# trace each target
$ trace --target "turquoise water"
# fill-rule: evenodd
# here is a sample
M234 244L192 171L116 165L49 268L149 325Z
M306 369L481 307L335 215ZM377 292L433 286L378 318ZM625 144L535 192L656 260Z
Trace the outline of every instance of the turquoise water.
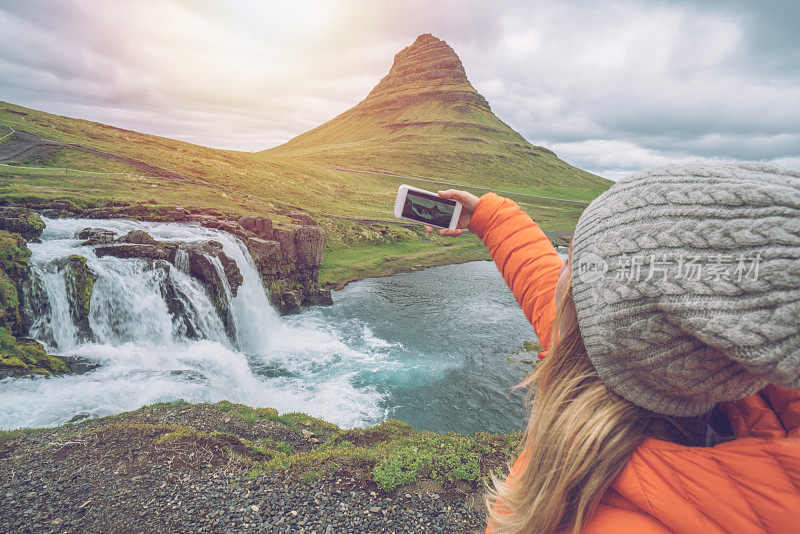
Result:
M398 418L420 429L469 433L484 431L499 432L522 428L524 420L524 390L510 391L524 376L529 367L509 360L509 355L522 349L522 340L536 340L533 330L492 262L471 262L355 282L334 295L335 306L311 309L300 315L286 319L290 324L328 328L333 325L354 349L381 354L372 366L362 364L353 379L357 388L373 388L382 395L380 403L385 416Z
M41 243L30 243L32 272L27 284L24 312L32 323L30 333L53 354L83 358L97 367L86 374L51 377L6 378L0 381L0 428L55 426L70 421L113 414L164 401L215 402L223 399L258 407L271 407L283 412L305 412L345 427L373 425L393 416L424 430L468 432L513 430L524 425L523 391L510 391L530 368L507 358L535 335L492 262L474 262L355 282L334 295L334 306L307 309L297 316L281 317L273 309L247 249L229 234L191 225L113 220L48 220ZM235 298L230 295L233 332L227 333L204 288L181 267L165 263L97 256L92 245L83 245L74 234L85 227L102 228L121 235L133 229L145 230L159 240L183 243L213 239L222 243L225 253L238 264L244 280ZM81 338L70 312L65 275L59 265L73 253L84 257L97 278L92 293L89 320L91 338ZM169 311L168 294L182 302L181 312Z

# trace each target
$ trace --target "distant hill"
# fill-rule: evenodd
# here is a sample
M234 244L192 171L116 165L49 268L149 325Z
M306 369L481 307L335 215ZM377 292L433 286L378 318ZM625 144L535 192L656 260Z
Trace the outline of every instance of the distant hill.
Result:
M546 148L533 145L496 116L485 98L471 86L460 59L447 43L429 34L424 34L397 54L389 72L360 103L329 121L275 148L264 151L263 155L293 157L330 166L341 166L425 177L436 177L473 185L513 186L522 191L530 187L551 186L590 189L606 189L609 181L567 164Z

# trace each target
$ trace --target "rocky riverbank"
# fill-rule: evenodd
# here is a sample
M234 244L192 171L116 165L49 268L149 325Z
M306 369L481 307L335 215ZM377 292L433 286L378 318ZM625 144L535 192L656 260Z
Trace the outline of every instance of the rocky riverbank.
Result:
M30 252L26 242L38 242L46 225L40 216L101 219L133 218L194 223L230 233L247 245L262 281L277 308L284 313L297 313L304 304L332 304L330 290L320 290L317 281L326 234L305 214L293 214L299 224L276 228L268 218L243 217L233 220L213 210L193 214L191 210L154 208L145 205L115 206L82 209L65 201L37 205L36 211L20 206L0 206L0 379L11 376L64 374L89 370L93 367L85 361L48 355L40 343L27 337L36 318L48 316L50 306L39 276L34 276L29 265ZM150 263L150 268L183 270L202 284L229 336L234 334L230 299L236 296L243 279L236 262L225 254L218 241L159 242L143 230L136 230L120 235L111 230L93 227L77 231L74 236L84 246L92 246L97 257L112 256L123 259L144 259ZM93 289L96 278L85 257L74 255L55 261L48 269L56 269L65 281L66 303L79 343L94 340L89 321ZM186 315L180 296L165 294L164 299L174 317L184 319ZM175 288L164 286L167 293Z
M145 407L135 412L53 428L0 433L0 509L4 510L0 532L318 532L479 532L484 528L483 483L490 472L500 471L513 457L520 437L480 434L475 436L443 435L417 431L394 419L372 428L345 430L303 414L280 414L270 409L255 409L226 402L194 405L179 402Z
M26 238L37 239L43 228L43 222L37 234L23 218L32 216L41 221L36 214L52 218L74 218L105 219L126 218L147 221L192 223L226 232L240 239L247 247L275 306L284 314L298 313L302 306L333 304L330 291L319 287L318 276L325 245L325 231L306 213L281 210L280 214L290 220L291 224L275 225L271 219L264 217L242 216L213 209L194 207L167 207L144 203L116 202L100 206L83 207L66 200L49 201L33 199L23 204L0 207L0 227L16 233L27 232ZM150 243L133 243L140 245Z

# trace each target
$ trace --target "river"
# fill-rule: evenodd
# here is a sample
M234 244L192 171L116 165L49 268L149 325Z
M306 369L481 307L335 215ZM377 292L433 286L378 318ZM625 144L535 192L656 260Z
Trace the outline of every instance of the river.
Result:
M473 262L354 282L334 295L334 306L306 308L301 314L281 318L270 305L245 246L227 234L207 228L170 223L63 219L47 221L42 243L30 243L32 265L40 292L49 303L46 313L39 313L30 334L55 354L84 357L100 365L86 374L48 378L8 378L0 381L0 428L51 426L77 419L110 415L159 401L213 402L224 399L255 406L271 406L282 412L302 411L346 427L371 425L393 416L425 431L473 433L483 431L502 432L522 428L524 392L510 390L524 375L527 366L509 361L508 356L522 349L522 341L536 337L492 262ZM235 334L227 334L202 288L192 277L169 265L156 267L146 261L95 256L92 247L82 246L73 234L85 227L105 228L121 234L133 229L143 229L159 240L180 242L215 239L239 266L244 279L232 306ZM97 275L89 320L95 339L81 343L66 311L64 283L56 267L59 259L79 253ZM185 318L176 321L163 301L166 287L184 301ZM195 336L187 336L185 325L191 323Z

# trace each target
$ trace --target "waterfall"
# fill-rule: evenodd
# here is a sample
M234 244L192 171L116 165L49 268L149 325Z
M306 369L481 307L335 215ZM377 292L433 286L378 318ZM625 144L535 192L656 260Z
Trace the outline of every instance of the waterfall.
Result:
M184 248L180 247L176 252L174 263L175 267L180 271L188 274L189 270L189 259L188 252Z
M0 381L0 428L59 425L75 417L100 416L131 410L149 403L181 399L191 402L213 402L224 399L286 411L304 411L345 426L373 423L384 417L383 394L355 379L360 366L374 365L374 354L348 347L341 332L326 325L304 326L285 323L274 309L246 245L228 233L195 225L174 223L152 223L123 220L47 219L41 243L31 243L30 275L23 289L23 314L31 336L43 344L49 353L86 359L100 366L87 374L49 378L10 378ZM95 245L86 245L74 236L84 228L110 229L119 237L133 230L144 230L160 242L189 244L214 240L222 244L222 251L237 264L243 280L234 298L219 258L206 255L220 276L228 299L228 331L204 285L190 274L188 252L179 246L173 264L163 260L129 259L95 255ZM75 303L70 300L66 263L73 254L85 258L88 269L95 275L88 317L76 322Z
M233 333L228 336L218 313L201 283L189 274L188 253L180 246L177 251L174 265L162 260L124 259L111 256L97 257L92 246L83 246L78 239L47 240L40 244L32 244L31 274L24 290L25 314L29 319L31 336L43 342L47 349L56 353L73 349L80 344L79 330L69 312L71 304L67 295L68 271L61 266L70 255L86 257L88 267L96 277L92 293L89 320L92 340L97 343L117 346L128 342L164 344L203 339L217 342L248 354L262 351L268 347L268 333L279 328L280 319L271 306L249 252L240 242L226 233L205 229L201 233L194 228L173 224L164 224L146 228L157 239L164 242L192 242L213 239L223 244L223 251L236 262L244 278L238 296L234 298L220 258L212 255L206 257L218 272L228 304ZM62 221L47 221L49 226L63 232L81 225ZM83 225L101 224L105 227L120 225L118 221L81 221Z

